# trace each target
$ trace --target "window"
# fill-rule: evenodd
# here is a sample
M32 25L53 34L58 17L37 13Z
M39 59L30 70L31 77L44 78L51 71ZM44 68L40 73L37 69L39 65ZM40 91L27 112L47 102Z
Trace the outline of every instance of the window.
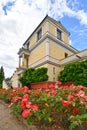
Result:
M37 33L37 42L42 36L42 27Z
M29 43L30 45L29 41L26 46L27 51L29 48Z
M54 66L53 69L53 74L55 74L56 70Z
M57 30L57 39L60 39L61 41L61 32L58 28Z
M67 52L66 54L65 52L65 58L69 57L68 56Z

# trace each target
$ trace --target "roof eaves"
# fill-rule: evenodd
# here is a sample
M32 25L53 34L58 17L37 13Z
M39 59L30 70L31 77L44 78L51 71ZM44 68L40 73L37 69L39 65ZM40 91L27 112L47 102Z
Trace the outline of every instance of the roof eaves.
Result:
M52 21L54 24L60 24L60 25L64 30L66 32L70 35L69 31L62 25L60 21L59 22L47 15L45 17L36 28L27 39L24 43L23 45L27 44L26 43L30 38L36 31L39 27L39 25L40 27L42 23L48 18L48 20Z
M60 24L60 25L64 30L66 32L70 35L70 32L63 26L61 22L54 19L49 16L48 15L48 19L54 23L57 24L57 23Z
M48 17L48 15L45 16L45 17L36 28L27 39L24 43L23 45L27 44L26 43L30 38L36 31L39 27L40 25L41 27L41 25Z

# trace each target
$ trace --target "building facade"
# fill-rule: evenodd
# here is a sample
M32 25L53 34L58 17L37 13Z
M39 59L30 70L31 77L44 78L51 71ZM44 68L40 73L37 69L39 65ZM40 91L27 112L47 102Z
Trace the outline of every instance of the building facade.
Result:
M20 48L18 53L19 57L19 66L15 72L12 77L12 83L13 88L15 86L19 87L20 85L19 81L18 80L24 70L24 69L28 68L32 68L47 67L48 69L48 73L49 79L47 80L52 81L57 81L57 78L59 73L63 68L65 65L66 64L76 61L78 61L86 58L87 56L87 50L84 50L80 52L74 48L70 45L69 44L69 36L70 34L61 23L53 19L47 15L38 26L34 31L28 38L23 45L22 48Z

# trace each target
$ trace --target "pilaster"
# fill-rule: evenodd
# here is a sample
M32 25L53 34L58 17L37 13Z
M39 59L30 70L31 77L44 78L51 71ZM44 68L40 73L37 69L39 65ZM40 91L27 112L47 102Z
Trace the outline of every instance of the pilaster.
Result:
M49 52L50 54L49 49L49 43L50 43L48 39L46 42L46 60L49 60Z
M46 32L49 32L49 23L50 22L46 21Z

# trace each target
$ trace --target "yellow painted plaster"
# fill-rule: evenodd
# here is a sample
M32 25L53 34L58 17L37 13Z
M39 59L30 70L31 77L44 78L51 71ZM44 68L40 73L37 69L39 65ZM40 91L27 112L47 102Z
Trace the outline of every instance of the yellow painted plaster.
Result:
M12 86L13 88L17 88L18 86L19 81L18 80L18 76L17 72L15 72L12 77L11 82L12 80Z
M52 81L53 81L54 77L56 82L58 79L58 75L61 69L61 68L52 64L49 64L47 65L48 69L48 73L49 79L47 80ZM53 72L53 67L55 67L55 75Z
M36 42L36 34L33 34L30 39L30 47L32 47Z
M38 61L44 57L46 56L46 43L43 44L38 47L32 52L31 53L30 58L29 56L29 61L30 65L31 65Z
M43 34L42 34L43 36L46 32L46 21L44 24L43 22L42 29Z
M49 22L49 33L55 36L55 26Z
M69 39L67 34L65 32L64 35L64 42L68 44L69 44Z

